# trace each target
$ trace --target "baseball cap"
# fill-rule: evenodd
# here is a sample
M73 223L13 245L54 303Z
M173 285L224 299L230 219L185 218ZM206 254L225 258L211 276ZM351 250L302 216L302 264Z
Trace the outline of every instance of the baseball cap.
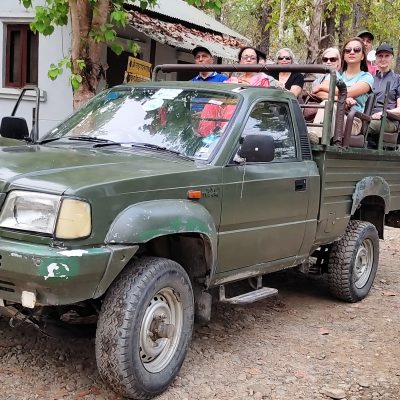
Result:
M391 53L392 55L394 54L393 47L387 43L381 43L376 50L376 54L377 54L384 51Z
M357 35L357 37L368 36L370 37L373 42L374 39L374 35L372 33L367 30L364 30L360 31Z
M211 52L205 47L201 46L199 46L195 47L192 51L192 53L195 57L197 53L201 51L204 52L208 53L211 57L212 56Z

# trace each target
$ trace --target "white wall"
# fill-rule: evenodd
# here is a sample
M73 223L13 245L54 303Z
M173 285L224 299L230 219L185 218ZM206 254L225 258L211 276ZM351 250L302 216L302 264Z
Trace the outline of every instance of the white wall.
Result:
M69 74L65 72L53 82L46 76L51 63L55 63L65 56L69 54L70 42L70 30L68 26L62 28L57 28L53 34L49 37L39 36L39 57L38 86L43 93L40 106L39 129L41 136L72 112L72 90L69 84L68 78ZM0 65L0 118L11 113L13 107L19 93L19 90L4 87L5 77L5 56L6 24L28 23L33 20L33 15L32 11L27 10L20 4L18 0L0 0L0 53L2 61ZM30 125L34 102L30 99L23 102L19 108L18 115L24 116ZM43 1L36 1L36 6Z

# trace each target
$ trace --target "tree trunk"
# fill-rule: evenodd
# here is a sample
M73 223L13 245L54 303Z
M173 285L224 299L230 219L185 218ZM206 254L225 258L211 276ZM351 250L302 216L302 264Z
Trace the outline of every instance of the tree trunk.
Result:
M353 17L352 26L354 33L355 34L366 27L366 24L369 18L371 6L371 0L357 0L354 5L353 8Z
M269 1L264 1L261 5L261 10L260 15L258 19L259 31L261 32L259 45L259 49L263 52L268 56L269 54L270 47L271 31L270 27L266 28L266 26L269 22L271 17L272 11L272 7Z
M278 41L279 47L282 47L282 45L284 34L285 11L286 4L286 0L280 0L280 14L278 24Z
M328 14L327 15L327 10L325 10L325 21L323 34L323 38L320 42L320 48L321 50L325 49L334 45L335 41L335 24L336 10L335 8Z
M346 24L348 20L349 22L349 15L345 14L347 15L342 14L340 17L339 27L338 30L338 43L339 43L343 44L347 37Z
M100 28L106 24L109 12L110 0L98 0L95 8L90 4L89 0L69 0L71 16L72 37L71 42L71 51L72 73L82 75L82 82L79 88L73 92L73 104L74 110L78 109L95 95L98 84L103 75L103 68L101 60L104 44L96 42L89 34L90 30L100 31ZM78 60L82 60L86 63L83 71L80 70Z
M396 73L400 73L400 39L398 43L398 48L397 55L395 63L395 71Z
M320 52L319 45L321 38L321 29L323 10L323 0L313 0L312 4L313 10L310 22L309 32L309 36L307 40L308 44L307 58L306 63L314 63L316 60Z

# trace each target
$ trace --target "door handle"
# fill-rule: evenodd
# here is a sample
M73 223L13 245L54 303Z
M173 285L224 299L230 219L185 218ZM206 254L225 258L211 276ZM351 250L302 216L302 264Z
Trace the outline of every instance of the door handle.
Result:
M296 180L295 181L295 191L305 191L307 188L307 180L305 179L298 179Z

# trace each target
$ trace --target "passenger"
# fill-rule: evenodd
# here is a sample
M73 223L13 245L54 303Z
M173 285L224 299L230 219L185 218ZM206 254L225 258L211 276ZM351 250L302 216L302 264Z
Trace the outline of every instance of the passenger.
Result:
M195 82L213 82L217 83L226 81L229 77L227 75L213 71L201 71L198 75L191 79ZM192 53L196 64L201 65L214 64L214 59L211 53L207 48L200 46L193 48ZM204 99L198 98L194 98L192 104L191 108L193 112L201 112L204 107Z
M321 60L323 65L334 68L337 72L340 68L340 52L337 48L331 47L324 50L322 54ZM328 93L324 91L313 93L307 93L305 100L305 103L309 105L316 104L320 103L328 98ZM310 122L318 122L314 120L318 112L323 109L315 107L307 107L303 109L303 114L306 120ZM312 83L312 90L322 83L328 83L331 76L329 72L325 74L320 74ZM317 131L318 129L314 130Z
M367 30L360 31L357 35L362 41L365 47L367 58L368 71L374 76L375 75L377 70L377 66L375 62L373 60L369 60L368 57L374 58L373 46L374 36L372 33Z
M321 58L322 64L329 67L333 67L337 71L339 71L341 66L340 53L338 49L334 47L331 47L324 50ZM313 81L312 85L312 89L316 88L316 87L324 82L327 83L330 81L330 75L328 72L327 74L323 74ZM315 96L320 99L324 100L328 98L328 93L324 91L319 93L313 91Z
M346 109L348 110L354 106L357 110L363 113L368 94L372 89L373 83L373 77L368 71L365 48L360 38L352 38L345 43L341 54L342 66L342 72L338 74L338 79L343 80L347 87ZM323 82L312 89L313 93L321 96L320 92L329 93L329 82ZM362 124L360 119L354 117L352 131L352 135L357 135L360 133ZM322 129L313 129L310 135L310 140L315 143L322 134ZM324 110L322 109L318 112L314 122L317 123L322 123ZM335 123L333 118L332 127ZM317 137L313 136L317 133Z
M257 50L257 52L259 59L258 64L263 65L267 64L266 63L267 58L265 53L259 50Z
M211 53L207 48L200 46L193 48L192 53L194 57L195 64L203 65L204 64L214 64L214 59ZM191 81L198 82L223 82L227 80L228 76L224 74L218 73L214 71L202 71L196 76Z
M373 91L376 95L376 101L368 131L369 147L375 147L378 142L383 108L387 83L390 83L390 87L387 100L387 110L389 110L395 115L400 117L400 76L392 71L391 68L394 56L393 47L387 43L383 43L376 49L377 72L374 78ZM397 132L398 126L398 122L387 118L384 128L384 132L392 133Z
M207 136L218 131L222 132L231 118L237 106L227 104L222 106L217 104L206 104L200 116L201 119L197 131L200 136ZM237 76L233 76L224 82L227 83L236 83L244 85L269 87L273 78L266 74L261 72L243 72ZM259 53L254 47L244 47L239 51L238 58L239 64L244 65L249 65L258 64L259 60Z
M271 77L265 73L259 72L243 72L237 76L233 76L224 82L227 83L236 83L249 85L254 86L262 86L267 87L271 86ZM239 64L244 65L249 65L258 64L260 59L260 54L255 48L251 47L243 47L239 52L238 56L238 60Z
M277 86L285 88L293 93L297 97L301 94L304 84L304 77L302 73L296 72L290 73L292 72L275 72L271 74L278 82ZM293 64L295 58L293 53L291 49L287 48L283 48L278 51L276 56L278 65L286 65Z

